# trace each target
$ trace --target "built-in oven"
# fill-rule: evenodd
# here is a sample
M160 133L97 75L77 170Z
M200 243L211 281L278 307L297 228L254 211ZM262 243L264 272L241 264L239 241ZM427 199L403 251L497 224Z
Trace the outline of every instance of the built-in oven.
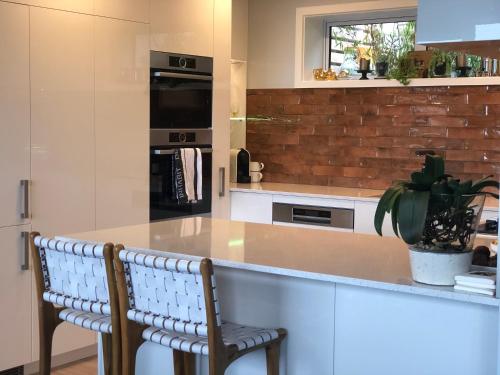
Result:
M211 210L212 178L212 129L151 129L150 165L150 220L153 221L197 215L209 214ZM180 204L177 199L174 180L174 154L176 148L199 148L202 156L202 199L194 202Z
M212 127L212 103L213 81L213 63L212 58L195 56L183 55L152 51L151 56L150 83L150 121L151 129L207 129Z

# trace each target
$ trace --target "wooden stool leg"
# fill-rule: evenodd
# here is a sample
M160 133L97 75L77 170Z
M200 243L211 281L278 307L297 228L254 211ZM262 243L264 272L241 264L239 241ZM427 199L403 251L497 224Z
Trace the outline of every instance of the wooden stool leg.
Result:
M122 375L121 367L122 365L122 361L121 344L120 335L116 333L115 333L111 335L111 353L112 357L111 364L112 374L115 375Z
M192 353L186 353L185 351L184 356L184 375L195 375L196 356Z
M135 375L136 358L137 352L139 348L144 341L140 335L134 334L130 334L126 336L122 336L122 375Z
M103 356L104 374L108 375L112 375L112 341L111 336L112 335L108 334L101 333L102 353Z
M62 322L58 317L58 310L51 304L44 301L39 306L39 373L41 375L50 375L51 367L51 360L53 336L56 328Z
M280 343L278 342L279 343L274 343L266 347L267 374L268 375L279 375L279 370L280 348Z
M173 349L173 353L174 371L174 375L184 375L185 373L184 358L184 352Z

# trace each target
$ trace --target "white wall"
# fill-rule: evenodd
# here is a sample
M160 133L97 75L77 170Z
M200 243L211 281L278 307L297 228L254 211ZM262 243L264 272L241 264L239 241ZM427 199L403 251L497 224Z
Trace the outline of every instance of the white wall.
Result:
M294 84L294 60L295 36L296 8L308 6L338 4L342 3L357 2L361 0L250 0L249 5L248 70L248 89L265 88L292 88Z

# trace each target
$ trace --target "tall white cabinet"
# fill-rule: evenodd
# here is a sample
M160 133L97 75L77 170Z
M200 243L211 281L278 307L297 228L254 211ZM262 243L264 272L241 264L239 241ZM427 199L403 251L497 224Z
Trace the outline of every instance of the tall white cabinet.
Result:
M21 214L25 211L24 203L24 189L21 185L21 180L30 180L30 103L29 80L29 9L25 6L6 3L0 3L0 44L1 48L0 61L0 164L2 186L0 190L0 227L23 224L29 222L28 218L23 218Z
M32 203L32 225L34 229L48 236L57 234L91 230L95 229L95 175L94 82L94 45L93 16L32 7L30 11L31 83ZM54 339L53 354L59 354L93 344L97 341L95 334L69 325L63 325L58 330ZM38 360L37 310L33 307L33 359Z
M145 24L99 17L95 17L95 129L96 155L96 227L100 229L149 222L149 43L149 27Z
M0 56L0 166L1 183L0 196L0 256L2 260L2 270L0 274L0 298L3 308L3 318L0 322L1 339L3 343L0 353L0 371L23 364L31 360L31 274L28 269L29 260L26 253L26 244L24 235L30 231L29 216L21 215L30 207L25 207L24 190L19 181L30 179L30 138L29 69L29 10L27 6L0 2L0 45L2 49Z

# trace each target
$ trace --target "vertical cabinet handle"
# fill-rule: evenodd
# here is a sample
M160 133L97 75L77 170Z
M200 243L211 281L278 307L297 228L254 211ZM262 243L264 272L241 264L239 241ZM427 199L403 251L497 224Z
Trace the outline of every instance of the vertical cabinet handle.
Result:
M219 170L219 197L224 197L225 195L225 169L224 167L220 167Z
M22 203L23 208L21 214L21 218L24 219L28 219L31 217L30 208L29 194L30 192L30 180L21 180L21 186L23 190Z
M23 231L21 235L24 243L23 256L23 260L21 266L21 271L25 271L29 270L30 265L29 261L30 255L30 239L29 232Z

